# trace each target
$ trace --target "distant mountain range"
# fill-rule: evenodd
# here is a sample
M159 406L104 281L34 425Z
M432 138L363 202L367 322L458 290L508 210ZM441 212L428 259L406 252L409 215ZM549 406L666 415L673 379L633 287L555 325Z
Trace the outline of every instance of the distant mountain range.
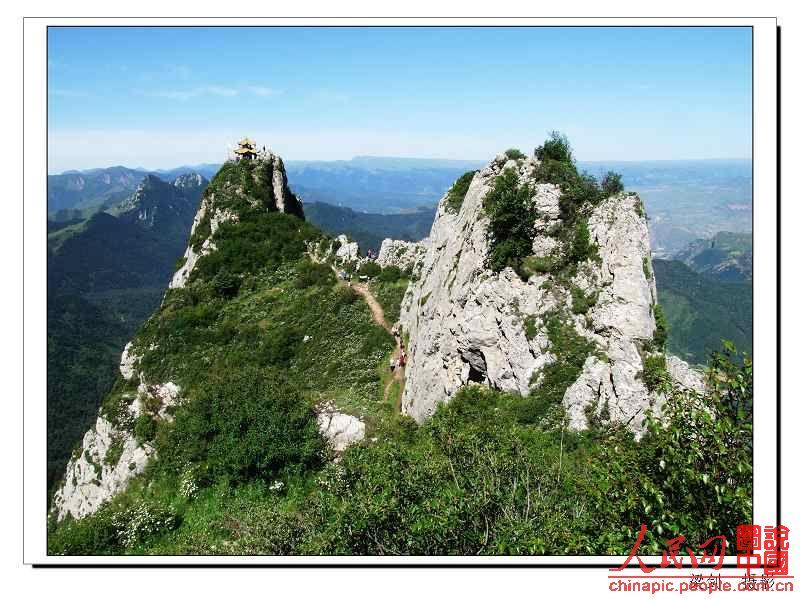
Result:
M360 156L346 161L287 161L285 167L296 191L307 202L319 201L374 213L390 213L412 210L422 205L436 204L448 187L465 171L476 168L481 162L452 160ZM144 175L151 174L169 182L183 174L193 172L210 179L220 168L221 164L204 164L164 170L149 170L119 166L81 171L70 171L57 175L48 175L48 212L52 220L67 220L89 216L94 211L105 208L130 194Z
M697 239L709 238L721 231L744 233L752 230L751 160L697 160L686 161L578 162L578 167L600 177L609 169L621 173L626 188L640 193L647 210L654 254L662 258L671 257ZM286 170L295 191L307 202L319 202L374 214L400 213L435 204L460 175L479 166L482 161L468 161L360 156L350 160L328 161L286 161ZM210 179L219 169L219 164L204 164L157 171L119 167L69 172L48 177L48 211L52 220L83 219L129 195L145 174L154 174L169 182L181 174L194 171Z
M720 232L709 239L699 239L689 244L686 248L675 254L675 259L680 260L699 273L727 282L737 282L752 281L753 269L753 245L751 233L742 233Z

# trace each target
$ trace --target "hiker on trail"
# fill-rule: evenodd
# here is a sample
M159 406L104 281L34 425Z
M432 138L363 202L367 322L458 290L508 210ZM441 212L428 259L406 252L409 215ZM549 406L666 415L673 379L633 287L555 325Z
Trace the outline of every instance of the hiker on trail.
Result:
M402 351L399 362L399 366L402 368L403 367L405 367L406 361L406 356L405 351Z
M394 371L396 366L396 362L394 358L393 357L390 361L389 366L390 364L390 370L393 371Z

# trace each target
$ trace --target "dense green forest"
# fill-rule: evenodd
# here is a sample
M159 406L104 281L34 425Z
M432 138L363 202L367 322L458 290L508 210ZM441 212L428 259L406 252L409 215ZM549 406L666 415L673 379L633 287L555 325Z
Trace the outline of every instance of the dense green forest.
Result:
M696 364L705 364L711 352L719 348L720 339L728 339L748 354L752 352L752 288L750 282L734 283L721 281L713 277L700 275L681 262L654 259L653 266L656 277L659 303L663 306L670 329L667 347L670 352Z

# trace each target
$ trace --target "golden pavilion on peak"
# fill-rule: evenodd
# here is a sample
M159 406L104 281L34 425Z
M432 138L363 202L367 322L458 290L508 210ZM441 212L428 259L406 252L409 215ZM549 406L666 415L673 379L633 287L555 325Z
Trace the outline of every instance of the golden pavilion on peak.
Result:
M255 142L246 137L238 142L238 148L234 152L237 159L246 159L250 160L257 157L257 151Z

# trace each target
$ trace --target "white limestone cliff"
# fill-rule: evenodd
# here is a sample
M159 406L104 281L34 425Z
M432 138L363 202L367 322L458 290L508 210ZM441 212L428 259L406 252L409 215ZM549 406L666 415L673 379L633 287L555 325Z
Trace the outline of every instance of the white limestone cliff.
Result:
M394 266L403 270L412 269L420 260L424 258L427 248L424 240L420 242L410 242L401 240L383 239L376 262L376 263L383 268L390 266Z
M132 352L130 342L125 348L120 365L121 376L129 381L139 381L136 392L127 392L122 395L129 402L121 407L122 414L118 415L115 424L101 411L93 427L85 434L80 447L67 464L64 481L54 494L53 509L58 521L63 520L68 514L77 519L92 514L115 495L126 488L131 479L142 473L149 459L154 453L154 448L148 443L138 441L132 431L135 420L149 409L154 411L150 417L170 420L169 408L177 404L181 397L181 388L173 382L161 384L145 384L138 369L138 357Z
M447 402L464 385L475 382L526 396L537 383L542 367L555 360L546 326L546 316L554 311L564 315L579 335L596 343L595 355L587 357L581 374L564 395L563 403L573 428L585 428L587 410L602 412L611 420L624 422L636 431L642 428L645 410L660 398L649 393L641 379L643 365L642 350L652 339L656 326L653 311L656 300L655 281L644 265L650 258L650 242L646 221L637 194L623 193L607 198L594 208L588 220L591 241L599 247L597 260L583 260L567 286L548 273L533 275L525 282L510 267L494 274L486 265L489 246L487 235L488 220L483 210L483 200L502 170L516 169L521 183L535 184L536 236L530 253L541 258L563 250L554 230L559 224L559 187L535 181L536 159L510 160L502 154L475 175L458 212L451 212L442 198L422 258L418 261L402 305L401 324L410 337L402 411L420 422L430 416L442 402ZM699 378L677 358L670 358L669 371L685 384L696 387ZM585 314L573 314L571 289L576 287L597 300ZM535 333L529 340L525 321L535 323Z

